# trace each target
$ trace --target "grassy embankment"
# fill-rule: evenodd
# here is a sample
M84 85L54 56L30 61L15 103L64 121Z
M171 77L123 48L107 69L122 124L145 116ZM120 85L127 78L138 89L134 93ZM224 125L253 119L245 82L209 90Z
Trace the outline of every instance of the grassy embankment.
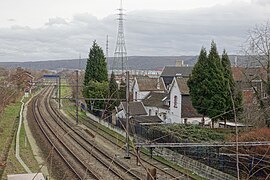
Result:
M173 124L167 124L169 125L165 125L153 126L151 129L149 135L152 131L153 137L156 133L160 132L164 137L166 140L166 136L169 139L173 139L174 141L183 142L206 142L221 141L225 141L228 137L232 135L233 131L230 129L221 129L203 128L197 125L193 125Z
M0 180L1 178L1 174L3 174L2 179L6 179L6 175L8 174L25 173L24 169L17 160L15 156L15 139L19 121L19 114L21 105L20 100L17 100L17 102L9 105L9 106L5 108L5 110L0 116L0 152L2 152L2 156L5 156L3 151L6 151L6 156L8 155L6 162L6 166L3 173L0 172ZM28 140L25 134L24 126L22 125L19 142L20 140L20 155L30 169L34 172L38 170L38 165L33 155L32 150L29 144L28 145ZM23 101L26 102L28 101L28 98ZM10 148L7 149L8 145Z

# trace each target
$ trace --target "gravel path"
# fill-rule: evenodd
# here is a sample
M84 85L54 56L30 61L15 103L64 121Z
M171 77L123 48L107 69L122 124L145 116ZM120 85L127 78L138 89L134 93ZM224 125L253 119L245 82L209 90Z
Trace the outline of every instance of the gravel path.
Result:
M48 169L45 165L45 161L44 160L42 157L41 151L37 144L35 139L29 127L27 116L28 105L32 98L25 104L25 107L23 113L23 117L24 121L23 122L25 130L26 135L28 139L30 145L34 156L38 163L41 169L42 174L46 177L47 175L48 177L49 173Z

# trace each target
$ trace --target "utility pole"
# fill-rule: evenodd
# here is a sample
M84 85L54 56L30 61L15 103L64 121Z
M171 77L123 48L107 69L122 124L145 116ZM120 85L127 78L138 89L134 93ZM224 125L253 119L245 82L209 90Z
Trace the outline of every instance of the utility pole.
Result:
M76 70L75 73L76 71L76 125L78 125L79 116L78 112L79 114L79 101L78 103L79 97L79 79L78 72L80 71Z
M109 51L109 41L108 36L107 34L106 43L106 61L108 67L108 63Z
M59 110L61 107L61 77L59 74L58 83L58 96L59 100L58 98L59 102L58 100L59 103L58 106L59 104Z
M79 55L79 70L81 70L81 52Z
M124 158L126 159L130 159L129 152L129 71L126 71L126 153Z

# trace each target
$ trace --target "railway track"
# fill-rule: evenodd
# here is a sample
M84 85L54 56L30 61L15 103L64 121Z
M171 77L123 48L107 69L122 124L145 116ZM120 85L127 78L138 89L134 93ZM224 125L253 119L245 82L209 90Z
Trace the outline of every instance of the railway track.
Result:
M82 160L78 159L76 156L68 146L67 148L67 146L50 126L44 116L41 114L39 104L40 100L38 95L36 98L34 98L32 106L33 106L34 113L33 113L35 120L37 123L44 136L63 160L73 172L79 180L80 179L102 179L97 174L93 172L89 169L87 167ZM42 91L46 96L46 90Z
M45 136L66 163L77 176L80 179L105 179L105 174L107 175L106 179L142 179L143 177L140 173L131 171L129 167L122 163L116 160L103 150L95 144L89 140L89 136L81 131L75 128L73 124L68 123L64 118L59 112L55 110L51 101L48 97L50 97L52 93L52 89L46 89L44 94L45 94L47 98L44 103L40 103L39 97L35 98L33 105L35 119L41 130ZM91 166L86 162L80 153L75 151L80 149L84 156L91 156L103 166L103 173L101 173L101 170L93 171ZM70 141L69 145L73 144L77 146L77 148L69 147L67 141ZM51 117L51 120L49 122L45 117L46 115ZM46 110L46 113L41 113L42 107ZM108 178L108 171L110 175L110 178Z
M118 138L115 134L111 134L109 133L101 127L102 125L95 121L89 118L87 118L80 116L81 119L83 119L87 126L89 128L93 131L101 136L105 139L110 142L114 145L123 150L124 150L123 144L125 144L125 141L120 138ZM162 162L161 161L157 162L156 160L156 164L150 162L150 157L149 159L148 155L144 154L145 156L140 158L141 163L148 164L148 165L157 169L159 173L161 173L167 175L166 179L167 178L172 179L193 179L193 178L188 176L188 175L183 174L177 170L170 168ZM131 156L135 159L138 155L134 152L130 152ZM67 111L70 116L75 119L75 116L69 111ZM121 142L121 145L118 143Z

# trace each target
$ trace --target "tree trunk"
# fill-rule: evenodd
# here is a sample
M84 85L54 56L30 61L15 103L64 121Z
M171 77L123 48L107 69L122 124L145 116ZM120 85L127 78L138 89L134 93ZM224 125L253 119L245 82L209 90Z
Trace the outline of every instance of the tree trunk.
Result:
M201 122L201 126L204 127L205 123L204 115L203 114Z
M212 124L212 128L214 128L214 120L213 119L211 120Z

